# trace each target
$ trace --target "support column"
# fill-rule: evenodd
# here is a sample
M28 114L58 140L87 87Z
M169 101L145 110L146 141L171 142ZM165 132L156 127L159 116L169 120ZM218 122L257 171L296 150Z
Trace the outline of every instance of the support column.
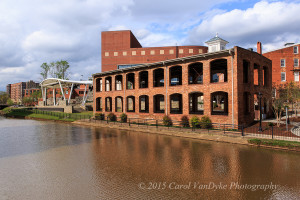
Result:
M70 104L70 100L72 95L74 83L72 83L71 90L69 95L68 104Z

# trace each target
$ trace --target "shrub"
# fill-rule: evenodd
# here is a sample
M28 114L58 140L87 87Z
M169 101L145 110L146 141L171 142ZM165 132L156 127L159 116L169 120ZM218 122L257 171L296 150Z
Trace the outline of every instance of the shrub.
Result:
M173 122L172 124L172 120L169 116L165 115L163 118L163 124L166 126L172 126Z
M14 110L10 107L7 107L3 109L2 112L3 114L7 114L13 111Z
M96 113L95 115L95 119L98 120L104 120L105 118L105 114L103 113Z
M200 120L197 116L193 116L190 120L190 123L192 127L200 127Z
M188 116L185 115L181 117L181 123L182 127L189 127L189 120Z
M121 118L121 122L125 123L126 121L127 123L127 115L124 113L122 113L120 117Z
M116 121L117 118L115 114L113 113L109 113L108 116L107 116L110 121Z
M268 125L270 127L274 126L275 125L271 122L269 122Z
M207 116L203 116L200 121L201 123L201 128L207 129L212 127L212 124L210 123L212 123L209 117Z

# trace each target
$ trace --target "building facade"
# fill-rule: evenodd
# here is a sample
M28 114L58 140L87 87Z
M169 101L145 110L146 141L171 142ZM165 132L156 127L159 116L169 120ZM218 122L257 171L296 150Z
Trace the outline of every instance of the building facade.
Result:
M7 92L14 103L22 103L22 100L26 93L25 89L35 89L39 88L39 83L35 83L35 82L31 80L27 82L21 82L12 84L8 84L6 87L7 88Z
M104 67L104 71L93 75L94 97L94 113L114 113L118 115L125 113L131 118L162 119L164 115L168 115L174 120L180 120L183 115L191 116L196 115L200 117L204 115L209 116L214 123L240 124L248 125L253 122L255 115L255 109L257 109L257 94L262 93L262 105L264 114L270 115L272 112L270 108L272 81L272 64L270 60L258 53L238 47L232 49L217 51L189 56L163 60L163 61L144 64L128 68L109 70L111 67Z
M208 48L204 46L180 46L158 47L142 47L139 42L129 29L126 31L109 31L101 33L101 44L102 72L114 70L138 65L148 63L152 63L160 61L195 55L203 53L207 53Z
M263 54L263 55L271 60L272 60L272 81L274 86L276 86L287 83L293 81L299 85L299 70L300 72L299 63L300 56L299 52L300 44L286 43L285 47L275 50L264 53Z

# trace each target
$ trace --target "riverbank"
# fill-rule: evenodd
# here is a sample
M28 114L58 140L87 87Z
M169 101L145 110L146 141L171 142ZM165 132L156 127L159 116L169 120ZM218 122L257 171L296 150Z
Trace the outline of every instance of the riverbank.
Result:
M186 138L199 140L219 142L228 143L232 144L245 145L260 148L265 148L277 150L294 151L300 152L300 148L292 148L287 141L287 146L279 146L273 145L278 143L283 144L280 140L271 140L275 143L273 144L269 143L255 143L250 141L255 138L248 136L241 136L236 134L228 133L224 134L224 131L215 131L217 130L212 131L202 130L195 132L191 131L191 129L188 130L184 129L165 129L148 126L141 126L133 125L129 126L124 124L116 123L117 124L109 123L94 123L88 121L84 121L75 121L71 123L73 124L86 126L93 127L103 127L115 129L127 130L131 131L148 133L152 134L165 135L169 136Z

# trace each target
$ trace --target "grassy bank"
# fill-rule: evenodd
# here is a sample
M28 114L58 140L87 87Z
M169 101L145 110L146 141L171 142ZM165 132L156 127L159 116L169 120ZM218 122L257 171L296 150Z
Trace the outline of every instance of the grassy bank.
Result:
M295 149L300 150L300 142L288 141L279 140L263 139L249 139L248 142L252 144L261 145L278 147L282 147L290 149Z
M26 118L39 119L52 120L61 121L72 122L77 120L69 116L62 117L62 116L49 115L49 112L46 113L48 114L35 113L29 110L22 110L22 112L21 113L19 109L11 108L6 108L2 110L2 114L6 116L6 117L21 118Z

